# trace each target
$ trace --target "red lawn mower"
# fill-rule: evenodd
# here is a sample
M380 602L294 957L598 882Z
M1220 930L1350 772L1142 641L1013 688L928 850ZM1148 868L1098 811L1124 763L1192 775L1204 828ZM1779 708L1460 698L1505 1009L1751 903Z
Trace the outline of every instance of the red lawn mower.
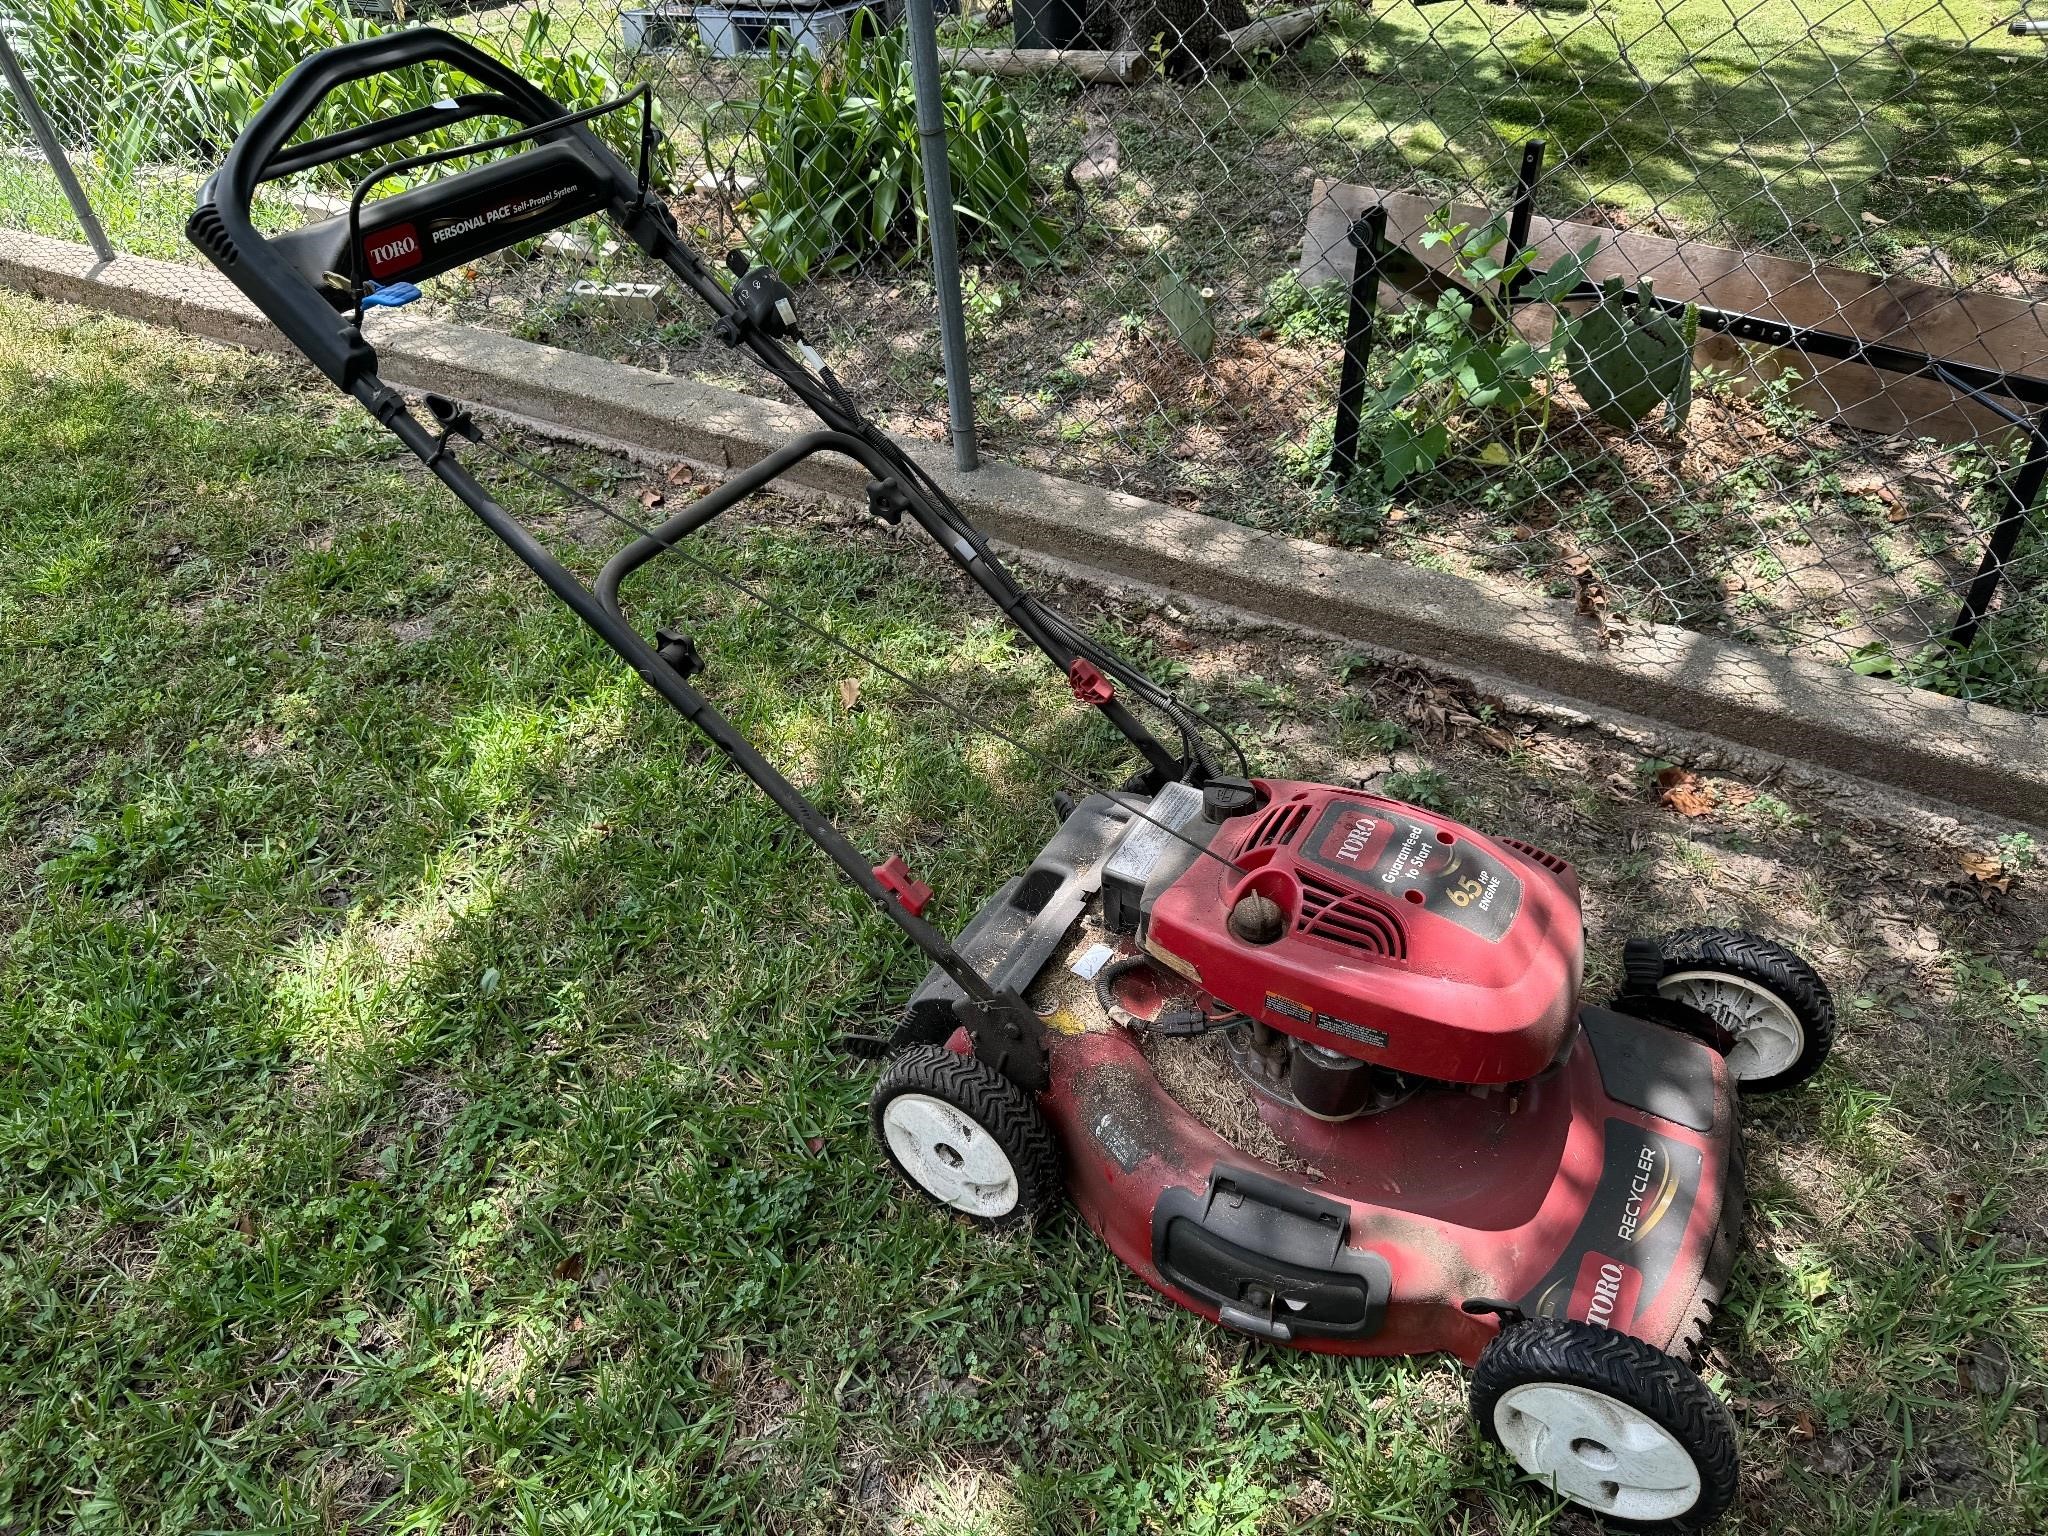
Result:
M1018 587L975 528L924 471L866 418L800 335L792 292L769 270L733 256L724 282L690 249L647 182L653 136L648 89L575 113L466 40L417 29L332 48L304 60L255 116L203 190L189 236L310 361L389 429L567 605L775 802L932 961L892 1037L871 1110L876 1137L903 1178L937 1203L995 1228L1024 1224L1068 1197L1120 1259L1173 1303L1279 1347L1364 1356L1449 1351L1474 1366L1470 1406L1480 1431L1559 1496L1630 1528L1686 1532L1709 1524L1736 1495L1736 1442L1731 1418L1688 1365L1731 1269L1740 1223L1739 1095L1797 1085L1820 1067L1835 1029L1829 990L1804 960L1764 938L1704 927L1626 945L1621 993L1603 1006L1582 997L1583 934L1575 873L1556 854L1363 791L1229 771L1197 718L1140 670ZM770 600L688 549L687 536L806 458L839 454L864 468L874 517L918 524L1129 743L1139 766L1120 787L1057 797L1062 822L1041 853L952 939L923 919L930 892L898 857L866 858L728 723L693 682L706 666L689 634L629 623L620 587L643 564L669 553L753 599ZM587 587L499 505L461 462L471 446L517 464L458 402L428 395L426 421L380 376L365 317L418 297L417 282L589 215L604 215L712 311L718 335L778 378L822 423L653 529L560 483L636 533ZM426 67L477 86L399 116L299 138L331 93L360 79ZM262 183L340 162L368 166L344 215L279 234L260 230L250 210ZM496 137L376 163L366 156L475 120L511 125ZM591 124L639 106L638 170L605 145ZM393 180L467 158L482 162L377 196ZM1171 748L1140 719L1141 709L1171 726Z

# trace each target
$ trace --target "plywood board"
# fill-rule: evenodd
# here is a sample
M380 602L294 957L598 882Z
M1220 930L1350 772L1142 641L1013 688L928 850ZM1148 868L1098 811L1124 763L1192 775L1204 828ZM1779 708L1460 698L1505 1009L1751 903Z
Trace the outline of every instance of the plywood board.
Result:
M1530 236L1545 266L1597 238L1600 245L1588 269L1592 277L1650 278L1660 294L1927 352L1940 358L2009 372L2048 376L2048 309L2026 299L1933 286L1579 222L1536 216ZM1929 435L1947 441L1961 441L2006 430L2000 419L1940 383L1782 349L1744 348L1725 336L1702 334L1695 356L1699 364L1744 373L1750 386L1795 367L1804 378L1794 397L1813 413L1865 430ZM1434 268L1450 264L1446 246L1424 247L1420 240L1441 203L1433 198L1320 180L1315 184L1298 271L1305 285L1350 277L1350 226L1367 208L1384 201L1388 210L1388 236ZM1493 215L1476 205L1453 204L1453 219L1478 226ZM1547 329L1547 313L1531 313L1527 325ZM1383 291L1383 302L1398 302L1398 295Z

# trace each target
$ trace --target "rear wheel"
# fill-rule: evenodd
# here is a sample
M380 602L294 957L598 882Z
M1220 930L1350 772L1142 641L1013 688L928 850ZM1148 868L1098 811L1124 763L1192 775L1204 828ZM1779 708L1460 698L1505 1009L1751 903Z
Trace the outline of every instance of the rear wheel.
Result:
M1640 1339L1592 1324L1558 1319L1534 1319L1507 1327L1484 1351L1472 1377L1470 1408L1482 1433L1504 1449L1526 1474L1615 1527L1674 1535L1703 1530L1731 1506L1737 1491L1738 1468L1734 1425L1726 1410L1694 1372Z
M1767 1092L1793 1087L1817 1073L1832 1046L1836 1025L1834 1004L1828 987L1805 959L1789 948L1757 935L1728 928L1703 927L1680 930L1660 940L1663 974L1656 984L1657 996L1707 1015L1732 1041L1725 1055L1731 1072L1745 1093Z
M1061 1189L1056 1143L1042 1115L1021 1088L986 1063L935 1045L920 1045L901 1052L884 1072L871 1100L872 1123L877 1138L896 1170L928 1199L998 1229L1034 1219L1058 1200Z

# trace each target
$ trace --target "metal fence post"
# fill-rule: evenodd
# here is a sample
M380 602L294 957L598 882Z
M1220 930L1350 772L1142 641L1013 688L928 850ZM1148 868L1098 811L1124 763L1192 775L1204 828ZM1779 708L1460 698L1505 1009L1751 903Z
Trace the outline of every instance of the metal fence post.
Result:
M939 314L941 347L947 386L949 426L956 468L973 471L978 465L973 405L963 313L956 228L932 0L907 0L905 14L910 50L918 132L922 153L933 276Z
M4 26L0 26L0 74L4 76L37 143L56 176L94 252L102 262L111 261L115 254L49 123L46 118L13 51Z
M1371 208L1351 225L1350 240L1355 255L1350 283L1347 322L1328 471L1341 491L1357 470L1362 409L1367 391L1367 363L1373 343L1374 321L1386 244L1387 208L1383 202Z

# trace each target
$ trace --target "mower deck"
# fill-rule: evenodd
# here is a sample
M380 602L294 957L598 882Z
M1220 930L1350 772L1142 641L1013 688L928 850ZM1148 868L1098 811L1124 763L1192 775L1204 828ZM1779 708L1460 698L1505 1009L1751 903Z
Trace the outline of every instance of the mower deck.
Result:
M1328 1121L1259 1091L1233 1069L1217 1035L1160 1040L1110 1019L1075 964L1118 939L1099 925L1100 869L1142 799L1095 795L1080 803L1028 871L1002 888L960 935L959 949L994 984L1025 993L1048 1026L1051 1086L1038 1098L1063 1147L1067 1188L1086 1221L1147 1283L1203 1316L1296 1348L1367 1356L1446 1350L1472 1362L1500 1329L1498 1315L1464 1311L1466 1301L1491 1298L1527 1313L1600 1322L1682 1356L1695 1346L1729 1271L1741 1206L1736 1101L1720 1054L1671 1028L1587 1005L1562 1060L1529 1082L1494 1090L1428 1085L1381 1112ZM954 983L935 970L912 1000L912 1017L950 1024Z

